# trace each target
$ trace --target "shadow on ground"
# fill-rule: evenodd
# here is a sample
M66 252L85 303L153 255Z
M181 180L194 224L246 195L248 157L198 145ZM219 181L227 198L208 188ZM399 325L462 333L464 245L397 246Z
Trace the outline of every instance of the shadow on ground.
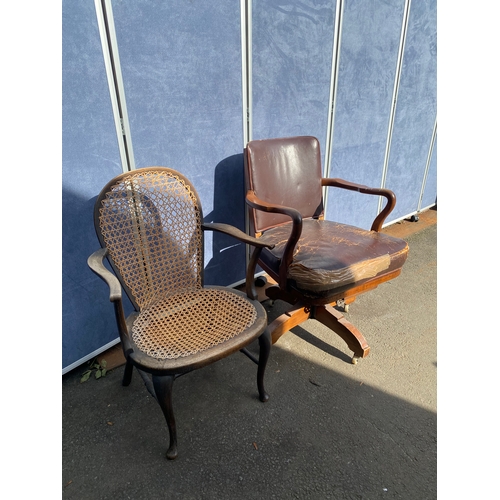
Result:
M271 396L270 402L262 403L257 399L256 366L242 354L236 354L211 366L179 378L174 385L174 404L178 426L179 458L171 463L164 458L168 442L168 431L159 407L146 390L137 372L129 388L120 386L124 366L115 369L102 379L80 383L81 368L63 376L63 499L238 499L286 499L290 498L335 499L382 499L427 500L436 498L436 227L430 227L410 237L410 256L400 277L359 298L346 315L365 335L372 349L370 356L353 366L346 346L313 319L283 336L273 347L266 377L266 387ZM284 304L277 302L272 308L265 302L271 320L280 313Z

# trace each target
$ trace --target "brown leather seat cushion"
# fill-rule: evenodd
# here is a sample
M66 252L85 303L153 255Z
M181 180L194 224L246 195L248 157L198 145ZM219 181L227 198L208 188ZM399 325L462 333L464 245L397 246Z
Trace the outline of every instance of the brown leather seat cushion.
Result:
M406 241L384 234L330 221L310 219L304 219L301 237L296 246L292 263L289 268L288 278L294 281L298 289L322 295L335 289L353 283L359 283L366 280L401 268L407 258L408 248ZM287 241L291 231L291 222L268 230L261 236L267 241L277 245L271 250L265 248L260 258L268 267L277 271Z

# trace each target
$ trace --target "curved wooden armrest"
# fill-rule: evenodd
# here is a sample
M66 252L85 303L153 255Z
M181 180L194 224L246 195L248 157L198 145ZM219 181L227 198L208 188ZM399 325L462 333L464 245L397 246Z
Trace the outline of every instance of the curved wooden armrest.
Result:
M286 215L290 217L295 225L300 225L300 230L302 225L302 217L299 211L293 208L275 204L269 203L262 200L257 197L254 192L249 190L246 194L246 201L248 205L255 209L266 212L271 213L278 213Z
M375 188L351 182L338 178L322 178L321 183L322 186L336 187L366 194L383 196L387 199L387 203L381 212L377 216L372 223L371 230L378 232L382 229L382 226L387 216L391 213L395 206L396 202L396 196L392 190L381 188Z
M106 248L101 248L95 252L88 258L87 262L91 270L107 283L110 290L110 301L113 302L121 300L122 296L121 284L115 275L108 270L104 265L103 260L107 256L108 252Z
M293 208L266 202L258 198L253 191L249 190L246 195L246 203L254 209L264 211L270 213L277 213L285 215L292 219L292 230L283 252L283 256L279 270L279 287L285 290L288 272L288 268L292 261L295 247L302 233L302 217L299 211Z
M254 300L257 300L258 295L255 289L254 278L258 258L263 248L268 248L272 249L276 245L265 242L261 239L250 236L237 228L231 225L220 223L202 223L202 230L211 230L220 232L232 236L241 241L255 247L254 251L246 272L246 290L247 296Z
M228 224L218 223L202 223L202 230L210 230L220 232L231 236L243 242L254 246L255 247L262 248L266 247L271 249L275 246L274 244L266 243L260 239L250 236L245 233L239 229L233 226Z
M128 334L122 300L122 290L121 285L117 277L104 266L103 260L107 255L109 251L105 248L101 248L95 252L88 258L87 262L91 270L107 283L110 291L110 301L113 302L117 324L122 342L128 337Z

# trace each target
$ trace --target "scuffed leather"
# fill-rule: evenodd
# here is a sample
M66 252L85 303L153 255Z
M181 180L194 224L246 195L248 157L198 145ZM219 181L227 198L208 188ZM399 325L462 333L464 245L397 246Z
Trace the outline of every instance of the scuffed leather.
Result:
M409 247L404 240L384 234L330 221L307 219L303 221L302 234L295 248L293 260L288 270L288 278L295 281L297 288L318 293L329 291L348 284L355 283L401 268L406 260ZM273 250L264 249L261 258L266 264L277 272L285 246L291 230L291 222L266 231L262 237L266 242L276 244Z
M251 141L246 148L247 175L248 188L258 194L259 198L267 202L284 206L292 207L300 212L303 217L312 217L319 214L322 210L321 161L319 141L314 137L306 136L302 137L272 139ZM252 215L255 232L259 233L275 225L288 222L290 218L280 214L270 213L254 210Z

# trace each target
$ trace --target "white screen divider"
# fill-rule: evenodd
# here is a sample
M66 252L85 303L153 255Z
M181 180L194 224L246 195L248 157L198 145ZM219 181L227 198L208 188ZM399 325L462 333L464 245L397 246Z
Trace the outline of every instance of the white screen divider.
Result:
M401 77L402 64L408 27L408 22L411 4L411 0L405 0L405 2L399 47L396 68L390 116L389 121L386 145L382 177L381 188L385 188L392 139L399 88ZM379 214L382 209L382 205L384 201L382 197L379 197L378 212Z
M330 176L332 149L335 115L335 111L338 77L340 58L340 51L342 31L343 0L337 0L336 5L334 32L334 37L332 53L331 74L331 79L329 99L329 112L327 124L324 158L324 172L323 176L326 178ZM328 190L325 186L323 189L324 211L326 214L328 199Z
M135 163L124 89L117 43L112 8L110 0L94 0L106 71L116 130L123 172L135 170Z
M418 207L417 211L420 211L429 207L422 207L422 202L424 195L425 189L433 152L437 133L437 115L436 117L433 129L429 150L426 163L425 172L423 178L421 190L419 198Z

